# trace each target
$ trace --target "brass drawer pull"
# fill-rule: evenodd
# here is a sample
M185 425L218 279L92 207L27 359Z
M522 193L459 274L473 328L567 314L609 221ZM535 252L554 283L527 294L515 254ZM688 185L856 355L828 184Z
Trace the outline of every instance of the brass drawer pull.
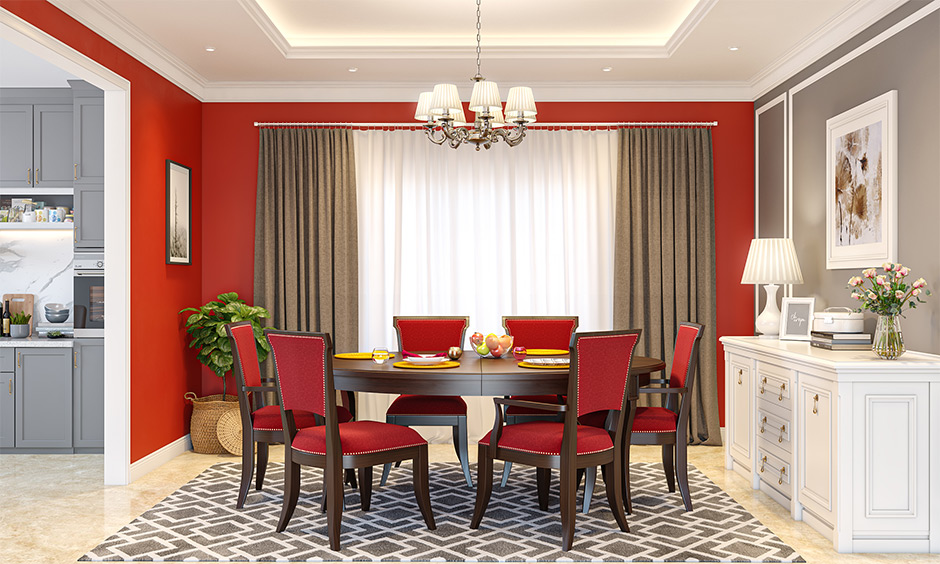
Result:
M74 164L74 180L77 180L77 164L78 163Z
M780 434L778 438L778 443L782 443L784 439L784 435L786 432L786 426L785 424L781 426L780 430Z
M762 380L760 390L760 394L764 394L764 387L766 383L767 385L767 377L764 377Z
M764 433L765 432L765 428L764 427L767 422L767 418L768 417L764 416L761 421L760 433Z
M31 178L31 170L29 167L27 170L27 185L31 185L32 183Z
M814 401L813 410L813 414L818 414L818 406L819 396L820 395L816 394L813 399Z
M739 385L742 384L742 380L743 370L739 368L738 371L738 383Z
M12 395L13 393L13 379L12 377L9 381L9 395Z
M778 485L782 485L784 476L786 475L786 469L785 467L780 469L780 477L778 481Z
M767 460L767 455L763 456L761 460L761 464L759 470L759 472L763 473L765 469L764 466Z
M75 352L73 352L73 367L77 368L78 367L77 360L77 351Z
M41 177L39 168L37 168L35 172L35 183L38 184L40 183L40 177Z
M778 401L782 401L784 398L783 399L783 394L786 389L786 383L782 383L784 384L781 384L779 398L778 396Z

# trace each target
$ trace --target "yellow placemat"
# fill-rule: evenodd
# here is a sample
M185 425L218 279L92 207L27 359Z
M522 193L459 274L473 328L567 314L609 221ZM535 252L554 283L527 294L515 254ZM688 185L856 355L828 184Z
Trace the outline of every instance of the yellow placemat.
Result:
M518 367L537 369L568 369L570 364L543 365L539 364L533 364L523 361L518 363Z
M371 360L372 356L372 352L357 352L355 353L340 353L333 356L336 358L344 359L363 360ZM389 352L389 358L394 358L395 354Z
M426 364L416 364L406 361L401 361L393 364L393 366L397 368L414 369L423 369L446 368L453 368L458 367L461 363L454 361L446 361L441 363L428 365Z
M526 355L539 356L564 355L569 354L569 350L565 349L526 349Z

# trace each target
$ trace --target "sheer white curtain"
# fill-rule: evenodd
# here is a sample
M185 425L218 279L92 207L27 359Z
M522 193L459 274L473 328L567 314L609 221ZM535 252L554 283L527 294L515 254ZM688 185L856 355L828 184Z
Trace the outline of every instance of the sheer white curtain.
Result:
M469 332L502 334L501 315L579 315L581 331L612 328L613 256L617 138L616 131L530 131L522 145L512 148L502 145L478 152L467 146L456 150L431 144L420 131L356 131L355 136L359 238L359 350L384 346L397 348L392 315L470 315ZM467 398L470 445L493 424L493 404L491 398ZM393 396L381 394L360 394L359 417L382 421ZM430 441L449 442L450 428L418 428Z

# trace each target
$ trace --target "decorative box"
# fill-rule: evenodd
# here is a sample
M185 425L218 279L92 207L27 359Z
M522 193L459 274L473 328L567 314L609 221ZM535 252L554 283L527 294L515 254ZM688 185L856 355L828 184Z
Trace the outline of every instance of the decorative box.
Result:
M850 309L845 307L830 307L823 311L814 313L813 327L813 331L822 332L845 333L862 333L864 330L864 317L862 312L854 312Z

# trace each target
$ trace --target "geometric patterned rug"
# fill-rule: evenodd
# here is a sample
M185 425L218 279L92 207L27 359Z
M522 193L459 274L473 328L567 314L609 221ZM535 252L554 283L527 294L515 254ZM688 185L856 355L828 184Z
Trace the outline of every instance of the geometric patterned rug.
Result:
M805 562L802 558L698 470L690 466L689 478L694 510L686 513L678 492L668 493L661 463L632 463L633 514L627 516L631 533L620 532L609 509L599 472L589 514L578 513L573 550L562 553L556 473L548 512L539 511L533 469L517 465L506 488L499 488L496 482L488 509L478 531L469 529L476 491L467 487L458 464L433 463L430 469L431 498L437 529L428 531L413 498L410 463L393 470L386 487L377 487L381 470L377 467L370 512L360 510L358 493L347 486L340 552L330 551L326 534L326 514L320 512L321 473L318 469L303 468L301 499L285 532L274 532L281 508L283 471L281 463L270 463L263 492L252 489L242 510L234 509L241 464L232 462L213 465L82 557L82 561L273 561L286 562L377 561L414 562L448 561L467 562L541 562L545 561L636 562ZM498 480L501 469L497 461L493 480Z

